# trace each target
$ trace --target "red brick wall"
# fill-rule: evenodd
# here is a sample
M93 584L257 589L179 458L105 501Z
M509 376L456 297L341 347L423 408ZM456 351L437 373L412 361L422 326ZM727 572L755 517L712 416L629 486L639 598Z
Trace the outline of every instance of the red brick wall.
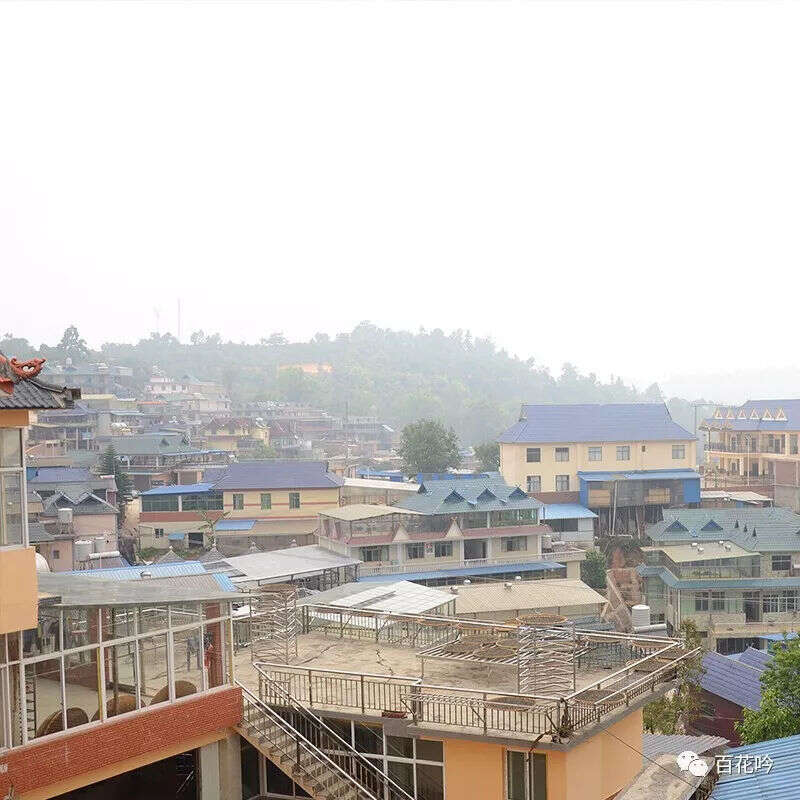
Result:
M242 719L242 703L241 690L235 686L145 710L99 724L78 728L0 755L0 764L8 764L7 772L0 772L0 798L8 792L12 783L17 794L22 794L80 776L85 773L110 767L116 763L174 746L183 740L187 741L237 725Z

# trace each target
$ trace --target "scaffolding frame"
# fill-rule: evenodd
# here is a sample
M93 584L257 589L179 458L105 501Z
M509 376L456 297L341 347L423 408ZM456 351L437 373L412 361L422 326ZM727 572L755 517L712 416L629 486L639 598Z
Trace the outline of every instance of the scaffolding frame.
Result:
M276 663L289 664L298 654L298 644L297 640L300 628L298 616L297 597L297 587L292 584L267 584L251 592L250 597L251 657L252 661L268 660Z
M577 638L574 624L566 620L554 626L549 619L547 628L541 626L530 616L521 620L517 634L519 645L517 650L518 692L535 695L565 696L574 693L576 689L577 650Z

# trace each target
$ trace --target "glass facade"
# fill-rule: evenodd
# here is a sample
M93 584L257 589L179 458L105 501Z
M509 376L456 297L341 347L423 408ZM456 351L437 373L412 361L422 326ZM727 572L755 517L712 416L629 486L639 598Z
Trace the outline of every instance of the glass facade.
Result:
M24 523L24 480L22 450L22 430L17 428L0 429L0 546L27 544L26 537L26 527Z
M16 746L56 732L127 713L232 682L232 652L229 602L206 602L110 607L76 607L40 606L38 628L0 637L0 748Z

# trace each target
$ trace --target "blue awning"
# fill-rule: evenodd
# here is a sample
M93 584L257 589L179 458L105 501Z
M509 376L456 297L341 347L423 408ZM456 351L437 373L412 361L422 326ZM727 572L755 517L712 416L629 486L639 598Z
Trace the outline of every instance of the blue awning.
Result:
M359 577L359 582L413 581L422 580L456 578L507 573L516 573L562 569L564 565L556 562L546 561L514 563L488 566L479 566L456 569L411 573L399 573Z
M185 537L185 533L170 533L167 538L171 541L182 541Z
M216 531L248 531L252 529L256 522L254 519L225 519L216 523L215 528Z

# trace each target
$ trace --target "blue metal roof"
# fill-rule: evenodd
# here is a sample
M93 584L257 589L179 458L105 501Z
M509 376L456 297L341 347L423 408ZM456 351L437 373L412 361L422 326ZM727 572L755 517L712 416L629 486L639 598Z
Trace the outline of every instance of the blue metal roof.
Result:
M404 580L408 581L455 578L506 573L516 573L560 569L564 568L563 564L547 561L512 563L500 565L472 567L447 570L438 570L427 572L386 574L359 577L359 582L380 582Z
M732 773L722 775L710 796L710 800L797 800L800 792L800 734L780 739L774 739L730 749L724 754L731 757ZM769 757L773 764L768 772L764 767L749 774L737 772L737 758L748 756L750 767L754 767L755 757Z
M712 651L705 654L703 661L703 667L705 671L700 680L700 685L704 690L745 708L756 710L760 708L761 696L761 685L760 681L762 670L744 664L740 661L731 660L724 655Z
M756 637L760 639L772 642L780 642L784 640L784 638L790 639L790 640L798 638L798 634L795 632L788 632L785 634L781 633L781 634L776 633L772 634L764 634Z
M89 469L80 467L60 467L50 466L30 467L26 467L27 479L28 484L49 483L88 482L96 478L91 473Z
M542 519L543 521L559 519L580 519L595 518L598 516L589 509L577 504L545 504L543 508Z
M270 459L269 460L238 462L231 464L217 476L216 490L264 489L338 488L345 482L338 476L328 471L328 461L315 461Z
M204 573L205 569L199 561L182 561L159 564L142 565L120 568L104 568L93 570L80 570L58 574L71 574L111 581L117 581L140 580L142 572L148 572L154 578L190 575Z
M252 529L256 522L254 519L224 519L216 523L215 528L216 531L247 531Z
M223 590L237 593L238 589L229 576L223 573L209 573L216 581Z
M765 670L773 658L773 654L764 650L759 650L749 646L746 650L739 654L738 661L761 671Z
M213 488L214 484L205 482L188 485L171 485L155 487L142 493L142 496L160 495L191 494L209 492Z
M673 470L649 470L627 471L580 471L576 474L581 479L588 482L600 482L626 480L636 480L640 481L657 480L699 480L700 476L698 472L688 469L677 469Z
M673 421L665 403L629 403L613 404L523 405L520 420L498 438L503 443L631 442L662 440L689 441L696 439L691 433Z

